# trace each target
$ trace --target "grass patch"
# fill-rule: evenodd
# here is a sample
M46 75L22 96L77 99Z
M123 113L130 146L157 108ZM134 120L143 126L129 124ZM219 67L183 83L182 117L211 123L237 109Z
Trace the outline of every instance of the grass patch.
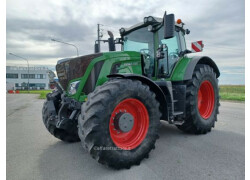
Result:
M225 100L240 101L245 101L245 86L243 85L223 85L219 86L220 90L220 94L221 100Z
M21 90L18 92L25 94L40 94L39 99L46 99L46 95L52 91L53 90L30 90L29 92L26 90Z
M225 100L240 101L245 101L245 86L243 85L221 85L220 87L219 85L220 91L221 100ZM46 99L46 94L52 91L53 90L30 90L29 94L40 94L39 99ZM28 91L26 90L20 90L20 93L27 93L28 95Z

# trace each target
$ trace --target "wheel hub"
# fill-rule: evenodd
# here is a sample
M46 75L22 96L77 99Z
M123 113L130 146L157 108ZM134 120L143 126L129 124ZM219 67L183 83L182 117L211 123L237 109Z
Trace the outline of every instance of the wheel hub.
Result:
M122 132L128 132L132 129L134 124L134 120L133 116L129 113L119 112L121 113L117 114L114 120L114 124L115 128L116 129Z
M130 150L135 148L139 146L143 141L147 134L147 133L149 126L149 117L147 109L142 102L136 99L132 98L128 98L120 102L114 109L111 115L109 125L109 129L111 138L115 145L120 148L126 150Z

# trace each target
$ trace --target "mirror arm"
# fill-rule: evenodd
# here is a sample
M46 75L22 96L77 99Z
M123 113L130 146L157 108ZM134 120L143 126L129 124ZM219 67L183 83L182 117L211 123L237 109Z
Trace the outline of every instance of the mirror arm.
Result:
M180 52L180 56L185 56L183 55L191 53L193 52L187 49L185 50Z

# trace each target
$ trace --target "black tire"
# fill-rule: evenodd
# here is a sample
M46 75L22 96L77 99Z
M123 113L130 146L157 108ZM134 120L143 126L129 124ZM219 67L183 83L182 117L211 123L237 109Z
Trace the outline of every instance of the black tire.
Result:
M112 79L101 86L97 87L94 92L89 94L87 102L82 105L81 114L79 117L79 136L83 144L87 149L93 158L97 160L100 163L116 169L129 168L133 165L139 165L142 160L148 157L151 150L155 148L156 139L159 138L158 131L159 133L160 119L161 115L158 102L155 98L155 94L149 90L149 87L136 80L124 79ZM109 127L109 122L113 111L119 103L128 98L134 98L143 103L147 110L149 118L149 127L145 138L138 147L131 150L115 149L117 150L103 150L97 147L114 147L113 149L117 148L110 136Z
M44 103L42 111L43 122L47 130L55 137L65 142L79 142L80 140L77 131L77 127L75 127L75 132L67 132L66 130L62 129L56 128L56 126L49 123L50 117L49 112L48 114L48 110L47 103L48 105L48 101L47 99Z
M187 83L187 87L186 108L186 118L184 124L180 125L177 125L178 128L184 132L194 134L206 134L206 133L211 131L211 128L215 126L215 122L217 121L217 115L219 112L218 107L219 109L219 97L218 80L216 77L216 75L211 66L198 64L195 69L192 78L192 80ZM198 107L198 93L201 83L205 81L209 81L212 85L214 93L214 107L212 112L209 118L208 119L204 119L200 114Z

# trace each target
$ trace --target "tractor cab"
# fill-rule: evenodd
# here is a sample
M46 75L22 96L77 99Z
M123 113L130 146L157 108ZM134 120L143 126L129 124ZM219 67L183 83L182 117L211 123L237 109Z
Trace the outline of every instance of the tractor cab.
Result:
M176 23L173 14L166 15L165 13L164 18L158 18L151 16L144 18L144 22L135 25L129 28L121 28L120 31L123 51L136 51L141 53L143 62L142 64L143 70L144 75L150 78L152 77L165 78L169 77L176 63L184 54L188 52L186 48L185 38L185 34L189 34L190 31L183 28L184 22L183 24L179 18Z

